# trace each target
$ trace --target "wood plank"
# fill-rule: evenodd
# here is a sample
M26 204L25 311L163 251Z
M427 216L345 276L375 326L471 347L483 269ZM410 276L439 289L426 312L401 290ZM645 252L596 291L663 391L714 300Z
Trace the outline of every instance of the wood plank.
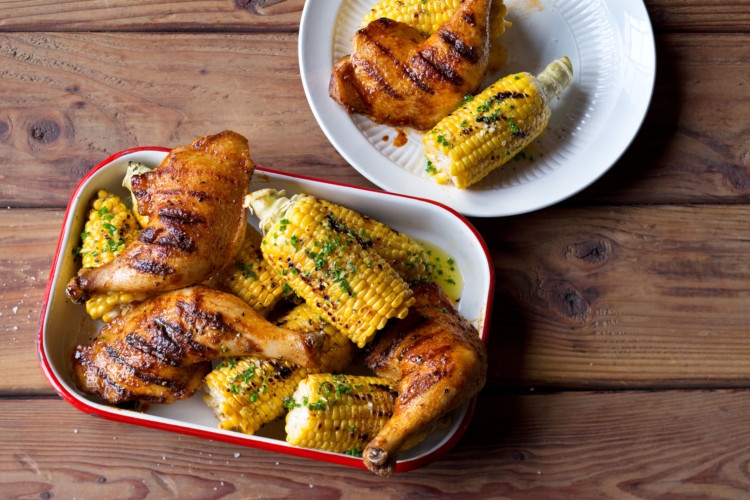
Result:
M705 35L662 35L657 40L657 75L654 94L644 123L629 149L604 177L571 201L578 203L600 203L604 200L617 203L746 203L750 198L750 142L746 117L748 112L747 82L750 77L750 58L745 47L750 41L746 35L709 36Z
M746 386L750 381L750 339L747 335L750 293L750 244L744 223L750 216L750 205L734 206L684 206L553 208L533 214L503 219L474 221L490 247L497 278L489 346L490 367L487 384L497 387L567 387L590 388L647 387L652 388ZM0 234L6 235L0 248L0 332L7 334L0 346L0 394L48 394L52 391L41 374L36 357L37 318L62 217L62 212L14 209L0 213Z
M53 393L41 370L36 352L36 340L38 336L39 315L52 261L63 220L63 212L59 210L9 210L3 207L0 212L0 287L0 394L49 394Z
M85 33L81 34L0 34L0 91L4 101L0 109L0 156L5 166L0 174L0 206L65 206L74 187L88 170L114 153L131 147L160 145L170 147L192 142L196 137L232 128L249 138L255 163L271 168L362 185L370 185L335 152L316 123L305 98L297 67L296 35L239 35L203 34L199 36L166 34L146 35Z
M0 154L6 166L0 174L0 206L64 206L74 186L87 170L112 153L134 146L184 144L199 136L230 127L249 137L256 162L267 167L367 186L373 186L349 166L327 140L312 115L298 77L296 35L235 34L223 35L59 33L55 34L0 34L0 93L4 98L0 113ZM601 180L570 201L576 203L744 203L750 200L750 145L747 124L746 82L750 80L749 35L716 36L664 35L659 42L659 68L655 95L645 123L628 152ZM41 200L37 193L40 188L47 194ZM207 100L213 113L206 113Z
M49 0L36 0L24 2L0 2L0 31L203 31L297 31L305 0L226 0L222 1L194 0L175 3L153 0L148 2L129 0L113 4L103 0L73 0L62 3ZM655 31L688 32L747 32L750 25L750 13L744 0L688 0L677 2L670 0L646 0L645 3ZM506 1L511 7L511 19L514 4L522 9L526 3Z
M104 498L127 496L131 498L246 498L250 496L325 498L532 498L741 498L750 488L745 468L750 456L750 434L745 418L750 410L750 393L743 391L694 391L528 394L523 395L481 394L476 416L463 439L445 457L421 469L384 480L368 472L94 418L77 411L59 399L0 400L0 488L9 497ZM49 426L49 415L54 415L58 425Z
M750 240L745 236L750 207L746 206L665 206L556 208L529 215L476 223L490 247L497 275L497 284L492 323L490 380L513 385L583 387L629 387L746 386L750 380L750 340L747 335L750 318Z
M304 0L225 0L221 1L195 0L177 2L129 0L112 3L105 0L73 0L62 3L45 0L34 0L25 2L0 2L0 31L142 31L197 31L201 32L216 31L298 31Z
M655 31L706 32L747 32L750 25L750 11L745 0L685 0L678 2L671 0L644 0Z

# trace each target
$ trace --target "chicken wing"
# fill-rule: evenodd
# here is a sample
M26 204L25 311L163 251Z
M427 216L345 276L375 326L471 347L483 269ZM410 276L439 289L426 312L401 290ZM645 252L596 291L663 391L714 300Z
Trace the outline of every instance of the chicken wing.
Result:
M354 35L351 52L335 63L329 84L329 95L349 112L363 114L376 122L397 126L408 126L421 130L429 129L458 106L466 95L477 91L488 66L490 44L489 17L492 0L465 0L450 18L432 35L426 39L415 29L403 23L383 18L371 22Z
M301 332L275 326L257 313L241 299L233 295L199 285L157 295L135 306L126 314L104 325L99 334L90 344L77 346L74 351L73 366L79 388L115 405L133 400L166 403L189 397L200 387L202 378L207 374L214 359L252 355L264 358L283 359L314 370L319 366L324 334L319 332Z
M378 376L397 381L398 393L393 416L363 451L364 464L377 475L389 475L393 472L400 449L408 439L427 427L436 420L480 392L486 380L487 362L486 350L475 328L458 313L450 300L434 282L414 286L414 295L417 301L404 320L392 323L376 342L372 351L364 361Z
M148 224L135 241L128 246L119 257L101 267L84 269L68 283L66 293L70 299L78 303L85 301L94 292L118 291L129 292L153 292L171 290L200 283L230 261L241 245L246 225L246 211L242 205L254 168L246 138L232 131L225 131L218 134L197 139L191 145L174 148L156 169L150 172L133 176L131 181L139 212L148 217Z

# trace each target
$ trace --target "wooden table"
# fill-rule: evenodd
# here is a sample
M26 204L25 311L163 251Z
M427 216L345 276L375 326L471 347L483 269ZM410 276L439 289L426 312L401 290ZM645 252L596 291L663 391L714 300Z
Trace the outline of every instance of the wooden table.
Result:
M472 220L490 247L497 277L491 335L489 376L468 433L446 457L424 468L385 480L362 471L93 418L74 409L58 397L40 371L36 350L40 307L67 200L82 175L110 154L133 146L186 144L198 136L229 128L249 137L255 162L276 169L372 187L335 152L317 125L303 94L297 60L298 27L304 0L125 2L35 0L0 4L0 498L576 498L735 498L750 495L750 237L750 3L744 0L646 0L656 35L658 68L654 98L643 127L629 150L598 183L562 204L523 216Z

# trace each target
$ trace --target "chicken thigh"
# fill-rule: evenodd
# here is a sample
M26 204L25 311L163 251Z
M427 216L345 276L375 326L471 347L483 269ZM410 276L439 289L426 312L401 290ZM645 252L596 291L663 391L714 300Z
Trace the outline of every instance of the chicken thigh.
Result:
M247 139L231 130L198 139L190 145L173 149L156 169L147 173L133 176L131 182L139 213L148 217L148 224L136 239L113 261L96 268L85 268L69 282L65 292L76 304L85 301L95 292L121 291L126 292L155 292L171 290L200 283L231 261L242 243L246 226L246 211L242 204L254 170Z
M466 95L476 92L487 71L490 46L489 17L492 0L465 0L448 20L432 35L426 39L415 29L403 23L383 18L371 22L354 35L351 52L335 63L329 84L329 95L349 112L363 114L376 122L396 126L408 126L421 130L429 129L458 106Z
M407 440L478 393L486 382L487 362L486 350L475 328L456 311L452 302L435 283L423 283L413 287L416 304L411 307L408 316L403 320L391 323L374 345L372 352L366 357L365 362L378 376L397 381L398 394L393 415L377 435L368 444L363 453L363 460L368 469L379 475L391 475L395 467L399 451Z
M310 333L291 330L274 325L257 313L241 299L233 295L199 285L157 295L135 306L127 313L104 325L99 334L90 344L76 346L73 357L73 368L79 388L112 404L118 404L134 400L151 402L168 403L191 396L201 385L201 380L208 372L214 359L252 355L265 358L282 359L312 369L319 367L324 334L316 331Z

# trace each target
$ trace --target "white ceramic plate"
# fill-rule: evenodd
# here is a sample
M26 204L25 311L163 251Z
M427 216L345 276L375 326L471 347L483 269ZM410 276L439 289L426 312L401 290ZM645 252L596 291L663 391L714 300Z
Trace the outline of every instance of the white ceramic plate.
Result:
M71 362L74 345L89 342L101 325L90 320L84 306L71 303L65 296L65 286L77 272L81 264L72 251L78 244L90 202L101 187L124 198L129 195L121 185L129 161L137 161L155 168L169 151L162 148L139 148L117 154L97 166L81 181L70 200L48 283L41 314L38 344L41 365L48 379L62 397L81 411L120 421L335 463L363 468L362 460L345 455L293 447L284 442L283 426L270 424L253 436L217 429L218 422L199 393L187 400L169 405L152 404L143 412L120 409L102 403L78 390L73 379ZM483 341L487 340L494 283L494 273L487 248L479 234L463 217L446 207L423 200L269 171L258 168L253 177L251 190L268 187L286 190L288 194L304 192L356 209L420 240L437 246L453 257L465 283L471 283L464 290L458 306L460 312L476 326ZM452 428L432 434L418 446L403 453L397 465L396 471L410 470L431 462L446 452L456 443L467 427L475 404L473 400L455 411ZM257 219L251 216L249 220L257 225Z
M655 50L652 28L644 4L638 0L506 0L508 19L514 24L498 39L507 54L507 60L500 71L488 76L487 83L508 74L525 71L537 74L551 61L564 55L571 59L575 73L572 85L554 103L548 129L528 150L534 161L514 160L467 190L461 191L450 185L438 185L427 175L420 132L409 131L406 146L394 147L393 140L397 134L394 128L375 124L360 115L350 115L328 96L328 83L334 61L349 52L351 37L359 27L364 14L376 0L306 0L302 16L299 41L299 61L303 85L313 113L327 137L343 157L369 180L386 190L439 201L466 215L484 217L512 215L543 208L571 196L594 182L614 164L628 147L641 125L651 99L655 76Z

